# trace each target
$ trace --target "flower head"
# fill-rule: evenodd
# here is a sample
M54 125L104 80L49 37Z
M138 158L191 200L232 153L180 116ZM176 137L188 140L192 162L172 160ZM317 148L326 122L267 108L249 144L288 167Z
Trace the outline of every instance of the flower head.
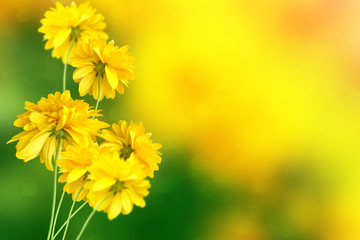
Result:
M43 98L35 104L30 102L25 102L25 106L26 112L17 116L19 118L13 123L17 127L21 127L24 131L14 136L8 143L19 140L16 146L17 151L16 154L17 158L22 159L26 162L35 158L40 155L40 161L45 164L46 168L53 171L52 160L52 156L54 156L58 141L61 139L61 148L64 148L66 145L83 141L86 143L91 142L93 137L98 134L101 128L109 127L107 123L92 119L93 116L101 116L97 111L91 110L88 104L80 100L73 100L70 95L70 91L66 91L62 95L59 91L54 94L49 94L47 98Z
M64 7L60 2L56 2L56 8L53 8L45 13L45 17L41 21L42 26L37 30L44 34L44 40L46 40L45 49L49 49L53 48L52 56L58 58L62 57L64 61L66 55L69 50L72 41L74 41L75 48L80 43L99 36L107 38L107 34L103 31L106 25L104 22L104 17L100 13L96 13L96 9L91 7L88 2L81 4L78 6L74 2L69 6Z
M139 124L131 122L128 125L126 121L119 121L119 124L112 124L112 130L103 130L101 136L106 140L101 144L101 148L106 148L110 150L118 153L120 157L126 161L129 159L132 159L137 162L143 164L149 177L154 177L154 171L159 169L158 164L162 163L161 162L161 153L157 150L161 148L161 144L152 142L150 133L146 133L143 126L141 122Z
M100 77L100 99L107 98L115 98L115 90L121 94L124 94L124 85L127 87L129 80L135 80L134 69L135 71L134 62L135 62L134 58L127 53L128 46L124 46L120 48L118 46L114 46L114 40L107 43L104 38L99 38L88 41L88 43L84 42L78 48L74 50L74 56L69 59L69 64L77 68L76 69L73 74L73 78L75 82L79 82L79 92L81 97L88 93L98 100L99 88L99 82L98 78Z
M64 187L64 191L72 195L73 200L75 199L76 195L81 188L84 188L80 191L76 200L78 201L85 200L88 190L83 187L87 180L89 172L88 167L93 164L93 162L99 158L99 147L97 143L93 143L85 144L84 142L80 144L70 145L66 147L65 151L60 154L60 158L56 162L60 168L60 172L63 172L59 179L59 182L66 182Z
M132 211L134 204L141 207L145 206L144 198L149 194L148 190L150 187L149 181L145 179L146 175L142 166L133 161L125 161L119 157L117 153L104 152L104 154L100 154L99 159L93 165L89 167L90 177L90 182L84 186L89 189L89 192L87 198L91 207L94 207L99 204L98 211L103 211L108 213L108 217L111 221L121 213L126 215Z

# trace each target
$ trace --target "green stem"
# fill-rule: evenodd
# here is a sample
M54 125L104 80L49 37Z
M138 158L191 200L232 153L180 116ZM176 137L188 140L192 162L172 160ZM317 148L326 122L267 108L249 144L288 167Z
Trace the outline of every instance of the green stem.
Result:
M88 203L87 201L83 203L71 216L72 219L84 206ZM63 223L63 224L56 233L53 237L52 239L55 239L57 236L67 224L67 221Z
M73 209L75 205L77 198L79 194L82 190L87 181L85 181L85 182L82 186L78 191L73 201L73 203L70 210L66 224L65 230L63 236L62 240L64 240L66 236L67 231L70 221Z
M79 240L84 231L90 220L96 211L99 206L114 193L112 191L110 194L106 196L103 200L98 203L89 216L85 222L79 234L76 239L77 240Z
M69 56L75 41L75 37L71 42L69 49L65 58L64 68L63 75L63 93L66 89L66 78L67 66L68 58Z
M101 76L102 75L98 74L98 96L96 104L95 111L98 110L99 103L100 99L101 89ZM93 119L95 119L95 116L93 116Z
M54 175L54 183L53 199L52 204L51 217L49 229L47 239L48 240L50 239L50 237L52 230L53 225L55 208L56 202L57 181L57 166L56 161L59 157L61 146L61 138L58 138L56 153L55 160L54 159L55 164Z
M60 200L58 204L57 210L55 215L54 222L52 228L51 239L54 239L54 233L56 226L56 224L58 216L61 206L65 193L64 190L61 196Z

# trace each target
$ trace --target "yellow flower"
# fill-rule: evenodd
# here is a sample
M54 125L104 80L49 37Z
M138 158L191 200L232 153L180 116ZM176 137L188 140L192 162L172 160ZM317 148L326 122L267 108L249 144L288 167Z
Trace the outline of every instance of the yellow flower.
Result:
M63 62L73 40L75 49L79 43L100 36L105 38L109 37L103 31L106 25L103 21L104 17L100 13L96 13L96 9L91 7L88 2L78 6L73 1L71 5L65 7L59 2L56 3L56 8L53 8L45 13L45 17L41 21L42 26L37 30L44 34L44 40L46 40L45 49L49 49L53 48L52 56L58 58L62 57Z
M103 130L101 135L106 141L101 144L101 148L106 148L112 151L116 151L120 156L123 160L133 159L143 165L144 165L148 176L149 175L152 179L154 175L154 171L159 169L158 164L162 163L161 162L161 153L156 150L161 149L161 144L155 143L150 139L151 135L150 133L146 133L143 126L141 122L138 124L131 121L128 125L126 121L121 121L117 124L112 124L112 130Z
M92 142L88 144L82 143L78 145L68 145L65 150L65 151L60 154L60 158L56 162L60 168L60 172L63 174L59 178L59 182L66 182L64 187L64 191L72 195L72 199L74 200L77 193L84 185L87 180L88 176L88 166L92 165L94 161L99 158L99 147L97 143L92 143ZM77 201L85 200L88 192L87 188L83 188L83 190L78 194Z
M149 194L148 190L150 187L149 181L145 179L146 175L144 171L143 166L138 164L134 161L125 161L119 158L119 154L115 153L104 152L94 164L89 167L90 177L90 182L84 186L89 189L88 197L89 205L94 208L97 205L104 199L108 197L97 209L97 211L103 211L108 213L108 217L111 221L121 213L125 215L131 212L134 204L141 207L145 207L145 203L144 198Z
M114 46L114 42L113 40L108 43L107 44L105 38L91 39L88 43L83 42L78 48L74 50L74 56L69 59L69 64L77 68L76 69L73 74L73 78L75 82L79 82L79 92L81 97L88 93L98 100L99 85L98 76L100 75L101 78L100 83L101 90L100 95L100 101L104 96L107 98L115 98L115 90L121 94L124 94L124 85L128 87L128 82L135 79L134 70L135 70L134 63L135 62L134 58L127 53L128 46L124 46L120 48L118 46Z
M90 142L92 137L98 134L99 129L110 126L104 122L92 119L93 116L102 116L96 111L90 109L88 104L80 100L73 100L70 95L70 91L65 91L62 95L59 91L54 94L49 94L47 98L43 98L36 104L29 102L25 102L25 106L26 112L17 116L19 118L13 123L17 127L21 127L24 131L14 136L8 143L19 140L16 146L17 152L16 154L17 158L22 159L26 162L35 158L40 155L40 161L45 164L46 168L53 171L52 158L55 154L57 146L57 140L61 138L62 148L69 144L84 142Z

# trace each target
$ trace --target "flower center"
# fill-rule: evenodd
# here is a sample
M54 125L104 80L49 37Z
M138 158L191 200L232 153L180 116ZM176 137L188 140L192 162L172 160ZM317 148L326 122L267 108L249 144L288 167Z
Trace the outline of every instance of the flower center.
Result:
M113 193L120 192L121 192L124 187L123 186L123 182L121 182L117 180L115 184L114 184L112 189L111 191L115 192Z
M63 138L65 138L66 133L67 134L65 130L61 129L59 130L52 130L53 134L55 134L58 139Z
M131 148L131 145L125 146L127 145L123 144L123 149L121 149L121 153L120 157L124 159L125 161L130 157L131 153L135 151L135 150Z
M106 63L102 63L100 60L98 63L93 63L95 67L94 68L95 73L96 71L96 76L99 76L99 73L102 78L105 71L105 69Z
M79 37L80 37L81 33L83 30L81 30L77 27L72 27L71 30L70 37L71 41L73 39L75 39L76 42Z

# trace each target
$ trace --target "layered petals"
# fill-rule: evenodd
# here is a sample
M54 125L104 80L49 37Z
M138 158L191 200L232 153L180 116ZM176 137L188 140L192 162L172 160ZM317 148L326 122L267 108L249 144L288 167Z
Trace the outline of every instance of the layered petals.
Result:
M99 158L99 148L97 143L92 143L86 144L83 142L80 144L70 145L60 154L60 158L56 161L60 168L60 171L62 174L59 179L59 182L67 182L64 186L64 191L72 195L73 201L75 198L77 193L80 192L77 198L76 201L86 200L86 196L88 191L84 186L88 179L89 170L89 166L92 165L95 160ZM81 187L83 189L80 191Z
M66 55L70 48L71 42L73 42L75 49L82 42L86 42L90 39L100 36L107 39L107 35L104 31L105 27L104 18L100 13L96 13L96 9L90 6L89 3L83 3L78 6L73 1L70 6L63 6L60 2L56 2L56 7L46 12L44 17L41 21L42 26L37 30L44 34L44 40L46 40L45 49L49 49L53 48L52 56L56 58L62 58L64 60Z
M144 198L149 194L148 190L150 187L149 181L145 179L146 177L146 173L143 166L133 161L126 161L120 158L116 152L111 153L111 152L100 150L99 159L95 161L93 165L88 167L90 173L89 177L90 181L85 185L89 192L87 198L91 207L95 207L98 205L97 211L102 211L107 212L109 220L116 218L120 214L128 215L133 209L134 204L141 207L145 206Z
M111 130L104 129L101 135L105 140L100 147L107 150L118 153L120 157L129 160L138 162L144 166L146 170L148 176L153 177L155 171L159 169L158 164L162 163L161 162L161 153L157 150L161 148L161 144L155 143L150 139L151 135L152 134L146 133L142 123L137 124L137 123L130 122L129 124L125 121L119 121L118 124L113 124Z
M94 116L100 116L97 111L91 109L88 104L82 101L72 99L69 91L66 91L62 94L59 91L54 94L49 94L47 98L43 98L35 104L27 102L25 104L26 112L17 116L18 118L14 123L15 126L23 128L23 132L16 135L8 142L18 141L16 148L17 151L16 156L26 162L35 158L40 155L40 161L45 164L46 168L53 171L53 167L52 160L56 153L57 145L61 138L61 144L60 148L63 149L68 145L92 142L92 138L100 133L100 129L110 126L104 122L93 119Z
M69 64L77 68L76 69L73 74L73 78L75 82L79 82L79 92L82 97L86 94L92 95L97 100L99 96L101 101L105 95L106 98L114 98L116 91L123 95L124 91L124 85L127 86L130 80L136 79L134 73L135 69L134 65L135 61L134 58L127 53L128 46L122 47L115 46L113 40L106 44L106 39L99 37L99 38L91 40L88 43L84 42L76 49L75 48L73 56L69 60ZM100 97L99 94L99 83L100 85Z

